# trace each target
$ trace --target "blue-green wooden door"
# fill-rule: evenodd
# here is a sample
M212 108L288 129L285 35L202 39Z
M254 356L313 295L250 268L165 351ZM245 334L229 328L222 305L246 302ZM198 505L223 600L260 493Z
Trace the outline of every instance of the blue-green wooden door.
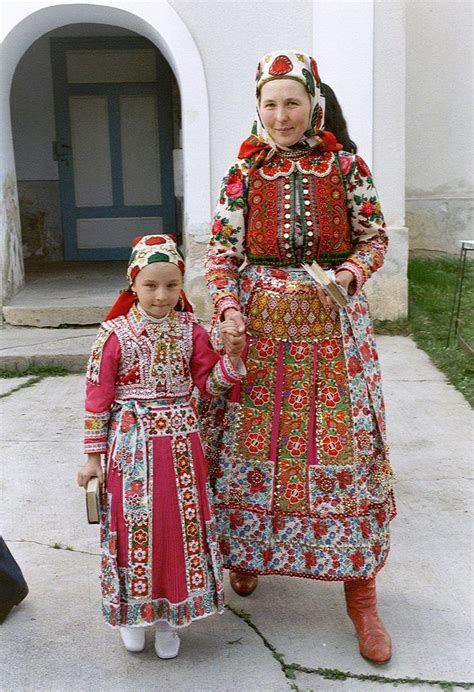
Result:
M51 38L51 46L56 125L56 140L53 144L53 154L58 162L65 260L107 260L128 258L132 237L155 232L176 232L176 218L173 177L173 129L171 83L172 76L168 64L152 44L139 37L81 38Z

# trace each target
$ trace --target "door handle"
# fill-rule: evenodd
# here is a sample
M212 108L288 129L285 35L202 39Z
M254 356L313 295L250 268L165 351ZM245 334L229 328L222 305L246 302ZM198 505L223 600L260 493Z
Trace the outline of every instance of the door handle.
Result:
M53 160L69 165L69 152L72 150L70 145L60 141L52 141L52 154Z

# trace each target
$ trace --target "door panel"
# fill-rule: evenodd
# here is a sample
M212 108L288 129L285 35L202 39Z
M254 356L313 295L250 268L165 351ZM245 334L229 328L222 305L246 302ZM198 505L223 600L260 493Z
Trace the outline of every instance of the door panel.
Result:
M153 95L145 96L132 95L120 97L121 144L122 156L123 186L124 205L161 205L160 157L159 148L159 130L157 106L157 97Z
M77 235L79 249L106 248L110 247L110 237L112 234L116 243L130 248L133 239L138 235L144 235L163 232L163 219L158 217L128 218L120 218L116 217L112 219L108 218L101 218L79 219L77 223L78 230Z
M172 150L171 70L161 55L146 39L130 37L51 39L57 141L54 146L60 179L65 259L126 259L129 255L130 242L136 235L164 231L176 234L176 226Z
M72 96L69 100L69 108L71 128L71 138L75 201L77 207L112 206L113 202L108 111L107 97L98 96Z

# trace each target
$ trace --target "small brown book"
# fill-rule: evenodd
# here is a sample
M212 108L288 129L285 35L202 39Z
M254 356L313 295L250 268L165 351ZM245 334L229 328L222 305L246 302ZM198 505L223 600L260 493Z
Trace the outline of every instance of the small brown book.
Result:
M314 260L311 264L303 264L304 269L320 284L325 292L336 304L340 308L345 308L348 303L347 295L345 293L337 283L333 281L323 268Z
M96 477L91 477L87 483L86 492L86 505L88 524L98 524L100 521L100 490L99 479Z

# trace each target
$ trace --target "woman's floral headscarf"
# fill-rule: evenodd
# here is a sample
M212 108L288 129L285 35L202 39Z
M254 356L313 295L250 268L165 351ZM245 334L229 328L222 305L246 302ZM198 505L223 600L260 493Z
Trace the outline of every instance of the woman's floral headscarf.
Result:
M109 320L121 315L125 315L136 301L136 296L132 289L132 285L137 275L144 267L157 262L168 262L178 266L183 276L185 271L185 264L184 259L173 237L167 234L139 236L132 242L132 251L127 270L127 276L129 288L121 292L105 319ZM192 307L182 290L178 309L193 313Z
M341 148L333 134L324 131L324 98L321 93L321 83L316 62L312 57L301 52L290 50L273 52L262 57L257 66L256 81L256 94L257 98L256 117L250 137L242 143L239 153L239 158L246 158L255 156L252 167L257 168L278 148L288 150L293 148L277 145L266 130L259 113L259 99L262 88L267 82L278 79L293 79L302 83L310 96L311 104L310 115L307 128L302 139L294 147L308 149L319 146L324 150L337 151Z

